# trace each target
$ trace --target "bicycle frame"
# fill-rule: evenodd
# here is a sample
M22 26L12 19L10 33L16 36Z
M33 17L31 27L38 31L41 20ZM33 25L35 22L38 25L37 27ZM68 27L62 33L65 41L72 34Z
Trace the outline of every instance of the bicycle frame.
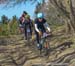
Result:
M41 52L43 49L45 53L48 54L49 47L49 43L47 39L48 37L41 38L40 36L40 43L42 46L41 50L40 48L40 55L41 53Z

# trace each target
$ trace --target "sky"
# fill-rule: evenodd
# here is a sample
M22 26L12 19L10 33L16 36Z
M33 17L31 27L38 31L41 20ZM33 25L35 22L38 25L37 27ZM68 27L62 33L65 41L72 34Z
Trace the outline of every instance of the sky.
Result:
M14 6L16 7L7 8L3 8L2 4L0 7L0 19L1 21L1 16L4 15L5 15L9 18L12 18L12 16L16 15L18 18L22 15L23 11L27 11L28 13L31 17L32 19L34 16L34 12L36 4L37 3L33 4L28 3L26 4L22 4Z
M16 15L18 18L22 15L23 11L27 11L29 15L30 15L32 19L34 18L34 14L36 3L32 4L28 2L29 3L17 5L15 7L7 8L3 8L2 4L1 6L0 4L0 19L1 21L1 16L4 15L5 15L9 18L12 18L12 16ZM39 3L42 3L42 0L38 0Z

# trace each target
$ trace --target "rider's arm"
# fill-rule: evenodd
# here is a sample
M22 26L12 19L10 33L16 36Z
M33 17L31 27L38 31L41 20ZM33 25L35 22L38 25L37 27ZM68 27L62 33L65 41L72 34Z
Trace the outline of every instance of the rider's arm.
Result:
M44 23L45 29L46 27L49 32L51 31L51 30L47 22Z
M22 25L25 21L25 18L23 16L22 21Z
M35 26L35 30L38 32L40 32L38 28L37 29L37 24L33 25Z

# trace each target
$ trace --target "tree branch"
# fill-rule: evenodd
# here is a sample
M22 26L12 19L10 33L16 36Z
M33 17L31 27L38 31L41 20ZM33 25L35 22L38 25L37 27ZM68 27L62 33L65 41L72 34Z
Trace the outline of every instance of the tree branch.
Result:
M57 1L58 0L50 0L53 6L54 4L55 8L62 12L66 17L70 19L69 12L67 12L67 11L61 2L59 0L59 5Z

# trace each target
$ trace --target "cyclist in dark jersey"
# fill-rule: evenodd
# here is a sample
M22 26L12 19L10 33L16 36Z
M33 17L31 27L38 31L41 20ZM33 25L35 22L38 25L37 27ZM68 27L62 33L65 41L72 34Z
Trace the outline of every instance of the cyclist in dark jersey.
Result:
M40 44L39 39L40 41L39 36L41 34L42 32L42 34L46 32L46 28L49 32L51 31L49 26L48 23L47 24L45 17L44 19L44 14L43 13L39 13L38 12L37 17L35 20L35 30L37 43L37 47L39 48Z
M32 29L33 25L32 20L31 20L29 15L26 15L25 18L25 20L23 24L24 24L25 37L26 41L28 36L27 37L27 33L28 29L32 37Z

